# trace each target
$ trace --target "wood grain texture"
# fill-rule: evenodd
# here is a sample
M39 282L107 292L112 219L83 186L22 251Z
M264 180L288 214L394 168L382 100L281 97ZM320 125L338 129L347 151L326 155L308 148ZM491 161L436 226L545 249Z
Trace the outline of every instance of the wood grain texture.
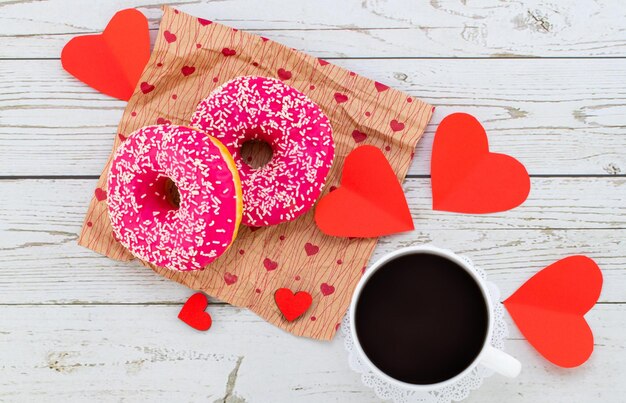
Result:
M429 174L430 152L434 131L443 117L455 111L469 112L481 120L488 132L492 150L509 153L522 161L532 175L626 175L626 82L626 59L583 59L575 61L557 59L543 60L346 60L334 61L341 66L404 91L438 107L416 152L417 156L409 172L410 176ZM0 163L0 175L99 175L113 144L113 140L125 103L99 94L67 74L56 60L35 60L31 61L0 61L0 146L5 154Z
M572 254L587 254L596 260L605 273L605 287L600 300L607 302L626 302L626 207L623 202L626 192L626 179L606 177L589 180L582 178L535 178L529 201L513 211L485 216L435 212L430 209L430 184L428 179L410 179L405 182L405 188L415 222L416 232L381 238L372 259L403 246L427 243L443 246L468 256L488 272L499 285L504 295L508 295L535 272L562 257ZM135 262L123 263L112 261L78 246L76 242L87 203L96 180L0 180L0 282L3 286L0 304L111 303L182 303L189 295L189 290L162 278Z
M374 393L361 385L358 375L349 369L341 337L329 342L317 342L292 336L268 324L247 311L225 306L209 306L214 323L208 333L197 332L175 319L179 306L93 306L56 305L52 306L4 306L0 336L0 389L6 401L82 401L95 399L104 402L126 400L156 401L263 402L378 402ZM626 364L623 350L626 319L620 306L608 304L597 306L587 317L596 333L594 356L583 366L574 370L559 369L541 359L509 322L511 333L506 345L507 350L516 355L525 365L520 376L515 381L496 376L486 379L483 388L471 394L467 402L584 402L597 401L618 403L626 390L621 371Z
M316 1L268 1L261 8L255 0L216 1L212 0L172 0L167 3L185 12L238 28L253 31L319 57L552 57L625 56L626 40L623 23L626 18L626 10L620 0L566 0L557 2L546 0L495 3L480 1L434 0L429 2L409 0L379 1L375 0L355 1L320 0ZM121 8L138 7L150 20L152 29L156 29L161 15L160 2L148 0L81 2L72 2L70 14L67 0L47 0L35 2L14 0L0 3L0 35L3 39L0 58L44 58L57 57L63 44L74 34L101 31L113 14Z

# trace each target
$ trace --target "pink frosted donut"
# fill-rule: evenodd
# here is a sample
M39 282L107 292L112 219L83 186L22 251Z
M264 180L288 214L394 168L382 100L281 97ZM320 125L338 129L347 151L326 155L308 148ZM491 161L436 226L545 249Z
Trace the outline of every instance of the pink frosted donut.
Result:
M192 118L192 125L219 139L233 156L241 178L244 204L243 223L252 226L267 226L293 220L311 208L319 196L334 158L334 145L331 126L328 119L319 107L304 94L278 80L270 78L245 76L236 78L219 87L206 99L201 102ZM272 159L265 165L256 169L249 166L241 157L241 148L244 143L251 140L264 141L270 145L273 151Z
M130 135L114 154L107 181L107 192L108 212L115 236L134 256L159 266L181 271L201 269L222 254L234 240L241 219L242 201L239 178L233 161L229 153L219 141L195 129L173 125L144 127ZM168 193L168 188L172 183L176 186L179 197L178 208Z

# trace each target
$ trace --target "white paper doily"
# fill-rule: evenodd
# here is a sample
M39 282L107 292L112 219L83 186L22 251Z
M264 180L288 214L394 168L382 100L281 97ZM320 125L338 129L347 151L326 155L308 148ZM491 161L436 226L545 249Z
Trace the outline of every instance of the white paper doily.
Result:
M471 391L480 387L484 378L493 375L493 371L479 365L466 375L453 384L445 387L426 391L412 391L391 384L376 375L371 371L366 363L362 361L355 349L350 330L350 316L349 311L342 320L341 332L344 337L344 345L349 354L349 365L355 371L361 374L361 381L368 387L373 388L378 397L385 400L391 400L397 403L412 402L437 403L448 403L452 401L460 401L468 397ZM494 322L491 338L491 346L504 351L504 341L508 334L508 329L504 317L504 310L500 300L500 291L494 283L486 281L494 310L492 313ZM486 276L483 270L475 266L469 258L461 256L463 260L467 262L482 278L486 280Z

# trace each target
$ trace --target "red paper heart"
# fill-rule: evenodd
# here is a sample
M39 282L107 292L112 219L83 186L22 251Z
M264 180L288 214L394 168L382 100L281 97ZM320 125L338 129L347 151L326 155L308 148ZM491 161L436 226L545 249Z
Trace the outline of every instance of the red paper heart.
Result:
M177 38L175 34L174 34L169 31L164 31L164 38L168 43L172 43L176 41Z
M312 298L310 294L304 291L300 291L294 294L289 288L280 288L274 293L275 301L279 309L287 321L293 321L305 313L312 303Z
M456 113L448 116L441 122L436 132L432 152L431 171L433 199L433 209L461 213L480 214L504 211L515 207L524 202L530 192L530 179L524 166L517 160L507 155L489 152L488 141L484 128L473 116L463 113Z
M208 305L208 299L203 293L196 293L191 296L183 306L178 315L178 318L193 328L198 330L205 331L211 327L212 319L210 315L205 310Z
M225 56L232 56L236 54L236 50L227 48L223 48L222 50L222 54Z
M568 257L558 261L543 269L532 277L503 303L524 336L539 353L556 365L569 368L579 366L587 360L593 351L593 334L584 316L594 305L599 298L602 286L602 274L596 263L588 257L578 255Z
M380 92L387 91L385 90L389 89L389 86L386 85L376 81L374 84L377 91Z
M414 229L412 218L401 186L396 175L382 152L376 147L367 145L356 148L346 158L343 169L340 187L324 196L318 203L315 213L315 221L320 230L328 235L346 237L375 237Z
M147 19L142 13L134 9L121 10L114 15L102 34L81 36L76 37L69 41L62 50L61 61L64 69L77 78L102 93L124 100L129 100L136 87L142 72L150 56L150 39Z
M206 26L212 24L212 21L206 19L200 18L198 18L198 21L201 25Z
M154 90L155 88L155 86L150 84L146 82L142 82L140 85L140 89L142 92L142 93L146 94Z

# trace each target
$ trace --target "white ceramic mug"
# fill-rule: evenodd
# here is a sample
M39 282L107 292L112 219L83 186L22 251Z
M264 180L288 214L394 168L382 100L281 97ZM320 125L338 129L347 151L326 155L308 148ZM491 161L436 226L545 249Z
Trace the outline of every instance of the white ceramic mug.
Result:
M363 276L357 286L353 295L350 308L350 329L356 350L361 358L375 374L391 383L403 388L413 390L430 390L447 386L454 383L474 369L477 365L482 365L500 374L510 377L515 377L521 372L521 364L518 360L502 351L495 348L489 344L492 336L494 319L493 318L493 304L485 282L466 261L449 251L431 246L413 246L400 249L384 256L373 264ZM425 253L440 256L453 262L470 274L479 287L487 307L488 316L486 337L480 352L471 364L461 372L453 377L438 383L424 385L407 383L396 379L384 373L371 362L363 350L356 331L355 320L356 306L362 291L371 276L388 262L401 256L416 253Z

